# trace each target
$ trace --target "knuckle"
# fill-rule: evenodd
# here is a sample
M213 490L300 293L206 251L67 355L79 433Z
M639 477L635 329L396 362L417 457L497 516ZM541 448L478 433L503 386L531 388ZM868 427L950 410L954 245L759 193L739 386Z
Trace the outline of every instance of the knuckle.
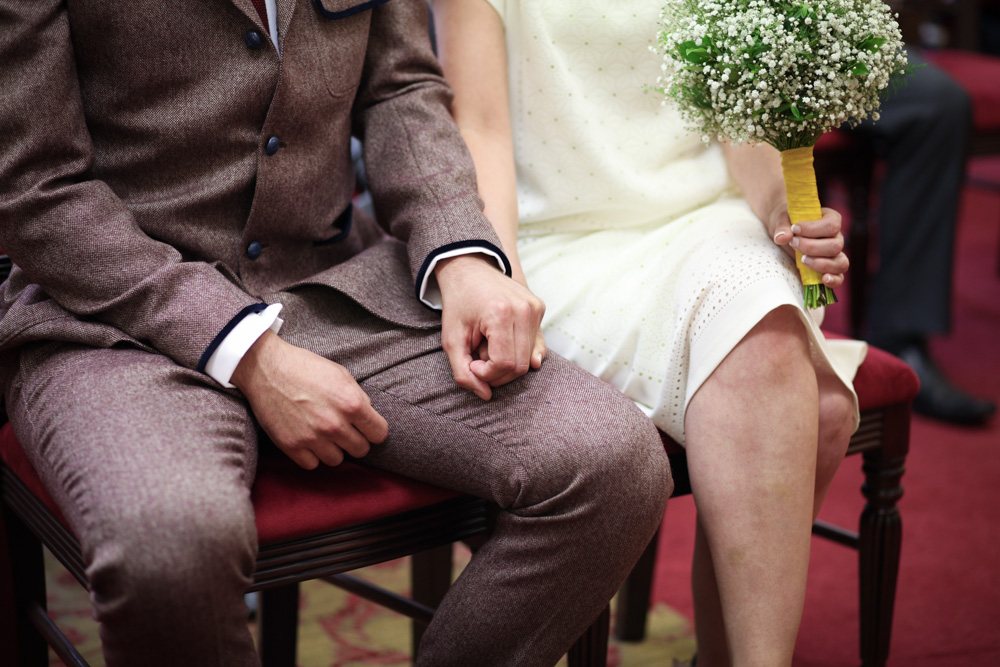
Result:
M503 374L509 373L516 368L516 360L509 358L504 358L502 359L495 360L495 365L498 373Z
M491 305L490 309L493 314L501 318L508 319L512 314L513 308L511 303L505 300L495 300Z
M347 415L354 416L362 412L365 407L365 403L359 395L355 394L343 396L341 402L341 410Z
M324 456L324 462L331 466L336 466L340 464L344 461L344 453L339 447L331 446Z

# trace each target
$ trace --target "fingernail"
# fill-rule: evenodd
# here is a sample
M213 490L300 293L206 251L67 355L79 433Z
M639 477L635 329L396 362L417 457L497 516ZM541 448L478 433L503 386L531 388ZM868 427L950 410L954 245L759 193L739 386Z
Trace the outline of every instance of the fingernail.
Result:
M808 265L806 266L812 265L813 261L811 257L804 255L802 255L801 260L803 264Z
M795 224L791 226L791 230L793 234L800 234L801 232L801 228L799 224Z
M782 231L775 234L774 239L773 239L775 243L780 243L783 239L785 235L785 231Z
M797 236L793 236L792 240L791 240L789 245L796 248L799 246L800 238Z
M833 283L833 279L831 275L825 275L823 278L823 282L827 284Z

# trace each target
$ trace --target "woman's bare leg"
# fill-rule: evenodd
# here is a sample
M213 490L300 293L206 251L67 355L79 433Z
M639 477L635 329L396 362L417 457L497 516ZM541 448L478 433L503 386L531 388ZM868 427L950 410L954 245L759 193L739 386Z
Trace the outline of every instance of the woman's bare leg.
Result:
M833 374L827 371L820 374L817 381L818 397L818 442L811 519L814 520L840 463L844 456L851 433L853 405L851 394ZM723 610L720 601L718 583L708 539L699 518L696 530L695 550L692 571L692 584L695 600L696 629L699 651L699 667L711 667L729 664L729 654Z
M729 354L691 400L686 417L688 464L703 537L695 572L696 591L703 598L702 606L712 617L711 588L717 585L724 632L710 619L698 618L699 667L713 667L726 654L716 650L724 636L733 665L789 666L802 612L810 543L810 529L815 498L819 408L818 385L805 330L795 310L785 306L769 313Z

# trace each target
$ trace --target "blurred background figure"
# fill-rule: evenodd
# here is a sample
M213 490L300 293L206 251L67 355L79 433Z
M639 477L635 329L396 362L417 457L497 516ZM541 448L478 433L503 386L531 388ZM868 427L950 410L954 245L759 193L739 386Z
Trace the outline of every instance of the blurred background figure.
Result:
M908 81L884 101L878 122L865 121L852 132L871 142L873 153L885 161L878 212L879 266L868 287L866 340L898 356L914 368L921 380L921 391L914 403L915 411L929 417L957 423L978 424L995 412L995 403L972 396L951 382L933 360L928 340L951 330L953 261L959 199L965 176L968 143L972 125L970 97L954 79L921 56L917 49L910 48L910 62L923 65Z
M1000 2L993 0L944 1L940 0L889 0L897 12L912 63L923 65L902 86L884 101L879 122L865 121L851 133L868 143L871 153L885 162L876 214L879 245L878 267L867 286L867 306L860 334L872 343L901 357L917 371L923 387L913 406L918 414L953 423L980 424L996 412L995 402L975 396L953 383L931 354L933 339L950 333L953 310L954 243L962 188L965 184L971 137L983 131L982 108L973 116L973 107L989 105L994 97L1000 97L1000 75L983 77L984 68L1000 72L1000 60L982 54L1000 52ZM972 153L1000 153L1000 141L985 145L979 141ZM1000 183L986 183L993 189L1000 190ZM855 268L863 260L852 256Z

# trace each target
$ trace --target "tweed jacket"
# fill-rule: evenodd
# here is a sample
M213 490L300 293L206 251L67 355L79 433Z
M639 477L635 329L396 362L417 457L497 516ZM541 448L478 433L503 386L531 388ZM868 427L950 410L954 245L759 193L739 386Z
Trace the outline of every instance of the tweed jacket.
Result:
M472 162L449 113L450 95L428 41L424 0L276 0L280 56L250 0L0 0L0 243L16 266L0 297L0 350L12 351L29 341L50 340L105 346L126 342L163 353L184 366L197 369L232 324L280 291L314 283L338 290L375 314L405 327L435 327L440 317L415 299L414 286L436 252L475 243L500 246L478 198ZM379 225L350 206L355 184L349 146L351 135L360 137Z

